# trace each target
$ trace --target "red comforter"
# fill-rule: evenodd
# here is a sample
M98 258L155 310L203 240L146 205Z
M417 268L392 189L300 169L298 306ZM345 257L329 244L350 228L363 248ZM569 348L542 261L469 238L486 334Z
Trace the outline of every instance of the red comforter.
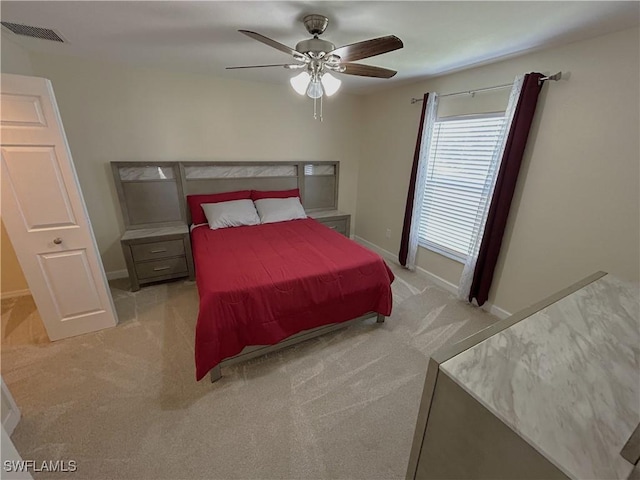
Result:
M261 225L210 230L207 225L195 228L191 234L200 302L195 345L196 374L198 381L224 359L240 353L245 346L274 344L298 332L326 324L346 321L372 311L388 316L391 312L392 302L391 286L394 276L381 257L312 219L307 219Z

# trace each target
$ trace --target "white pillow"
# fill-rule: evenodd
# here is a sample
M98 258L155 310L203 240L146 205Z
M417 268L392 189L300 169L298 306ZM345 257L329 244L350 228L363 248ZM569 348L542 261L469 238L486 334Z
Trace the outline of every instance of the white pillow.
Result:
M216 229L230 227L260 224L260 219L256 211L253 201L249 199L236 200L223 202L202 204L202 208L209 224L210 229Z
M279 222L297 219L305 219L307 217L298 197L291 197L287 198L271 198L256 200L255 204L262 224Z

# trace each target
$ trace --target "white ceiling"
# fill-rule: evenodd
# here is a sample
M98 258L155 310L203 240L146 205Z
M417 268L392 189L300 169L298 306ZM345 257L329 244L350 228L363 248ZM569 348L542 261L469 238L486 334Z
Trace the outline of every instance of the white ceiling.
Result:
M2 1L0 17L5 21L55 29L69 42L65 44L7 34L28 50L72 55L147 66L211 74L222 77L276 83L292 76L292 72L279 68L224 70L225 66L252 65L289 62L287 55L238 33L238 29L253 30L294 48L298 41L310 38L300 20L305 14L318 13L328 16L330 22L323 38L339 46L393 33L404 42L405 48L359 62L397 70L399 74L388 80L340 75L345 89L355 93L369 91L490 62L547 46L555 46L639 25L640 1L537 1L467 1L327 1L315 2L293 1L284 2L266 1L144 1L140 2L58 1Z

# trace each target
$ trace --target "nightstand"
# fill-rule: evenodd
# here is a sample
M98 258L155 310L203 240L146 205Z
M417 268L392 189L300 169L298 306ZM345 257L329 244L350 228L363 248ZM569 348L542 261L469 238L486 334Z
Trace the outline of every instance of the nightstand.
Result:
M123 250L131 283L131 290L136 291L140 289L140 285L160 281L183 277L195 278L189 231L186 225L150 228L127 230L120 240Z
M337 210L325 210L323 211L318 211L308 212L308 216L312 218L347 237L350 237L350 221L351 215L343 213Z

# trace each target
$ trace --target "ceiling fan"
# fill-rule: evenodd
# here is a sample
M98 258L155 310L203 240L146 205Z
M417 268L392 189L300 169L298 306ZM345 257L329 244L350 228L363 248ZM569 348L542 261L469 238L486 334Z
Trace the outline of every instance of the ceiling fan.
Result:
M318 37L326 30L328 23L328 18L322 15L310 14L303 17L303 23L312 38L299 42L294 49L258 33L246 30L238 31L269 46L292 56L294 63L229 67L226 69L235 69L277 67L283 67L290 70L302 70L301 73L290 79L290 83L296 92L314 99L322 99L323 95L331 96L339 89L341 81L328 72L333 72L368 77L391 78L398 72L385 68L354 63L352 62L393 51L403 47L402 40L392 35L380 37L351 44L336 48L334 44Z

